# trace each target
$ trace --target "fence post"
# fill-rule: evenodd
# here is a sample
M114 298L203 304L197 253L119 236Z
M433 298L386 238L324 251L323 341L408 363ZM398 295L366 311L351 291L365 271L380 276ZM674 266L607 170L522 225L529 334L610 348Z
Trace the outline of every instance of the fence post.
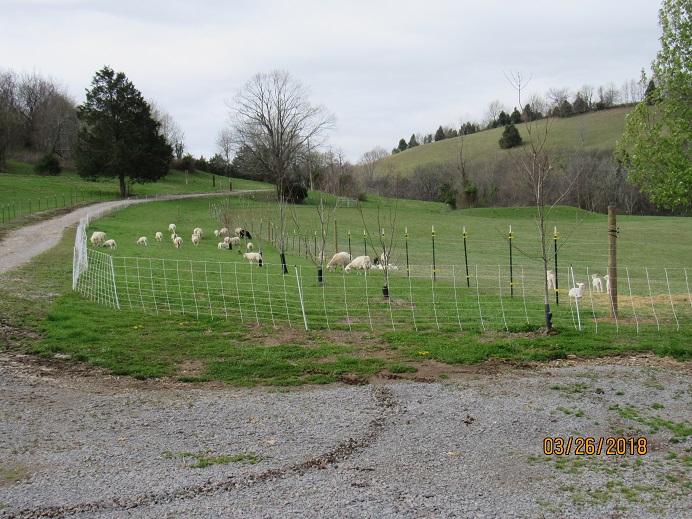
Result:
M554 230L554 264L555 284L554 288L555 292L555 300L557 305L559 305L558 278L558 247L557 242L559 238L559 233L557 232L557 228L555 225Z
M364 248L364 255L367 255L367 245L366 238L367 236L365 228L363 232Z
M466 230L466 227L464 225L463 230L464 255L465 261L466 272L467 288L470 288L470 281L468 261L467 250L467 238L468 234Z
M433 280L436 281L436 269L435 248L435 235L434 224L432 227L432 250L433 270Z
M301 306L302 313L305 329L308 330L308 325L305 310L303 297L299 274L298 273L298 268L299 267L295 266L295 270L296 274L297 284Z
M513 298L513 285L514 287L513 278L513 261L512 254L513 256L512 245L513 233L511 229L511 225L509 225L509 232L508 236L509 246L509 260L510 282L510 297Z
M579 307L579 297L574 297L575 301L576 310L577 314L578 326L579 331L581 331L582 330L581 323ZM576 289L577 285L576 284L576 280L575 280L573 267L574 266L570 265L570 270L572 278L572 286Z
M409 236L407 227L405 227L405 240L406 260L406 267L407 277L410 277L410 270L409 257L408 240Z
M348 252L350 257L352 258L351 241L351 232L349 228L348 233Z
M617 278L616 240L619 231L616 222L616 210L615 206L608 206L608 227L609 243L608 266L608 278L607 282L610 286L610 296L611 302L610 317L618 318Z
M334 220L334 254L336 254L339 252L338 243L338 235L337 224L337 220Z

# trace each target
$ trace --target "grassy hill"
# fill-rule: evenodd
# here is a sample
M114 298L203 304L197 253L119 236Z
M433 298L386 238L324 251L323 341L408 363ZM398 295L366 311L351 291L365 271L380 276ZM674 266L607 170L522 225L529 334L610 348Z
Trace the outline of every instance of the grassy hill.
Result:
M612 148L624 132L626 115L632 110L631 106L590 113L563 119L557 118L553 119L550 127L548 144L550 149L557 150L571 148L598 149ZM417 147L382 159L377 171L384 172L393 170L407 176L418 167L432 163L445 163L459 160L459 154L462 138L457 137ZM464 155L467 159L482 160L490 160L503 157L509 152L499 148L498 143L504 128L496 128L463 137ZM526 127L522 124L517 127L525 143L528 138ZM546 121L538 121L534 123L541 127Z

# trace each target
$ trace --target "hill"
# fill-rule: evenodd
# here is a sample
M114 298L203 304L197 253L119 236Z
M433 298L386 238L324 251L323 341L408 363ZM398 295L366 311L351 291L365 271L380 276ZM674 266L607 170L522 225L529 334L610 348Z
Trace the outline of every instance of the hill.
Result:
M552 120L548 141L549 147L555 150L574 148L591 149L608 149L613 147L624 131L626 115L631 111L632 107L621 107L608 110L593 112L568 118L556 118ZM419 146L385 158L378 163L378 172L397 171L404 176L408 176L418 167L436 163L446 163L458 161L462 137L457 137ZM467 159L485 160L500 159L506 156L508 151L499 148L498 142L503 132L503 127L468 135L463 138L464 154ZM526 142L527 136L526 128L522 124L517 126L522 137ZM543 125L544 121L539 121L535 124Z

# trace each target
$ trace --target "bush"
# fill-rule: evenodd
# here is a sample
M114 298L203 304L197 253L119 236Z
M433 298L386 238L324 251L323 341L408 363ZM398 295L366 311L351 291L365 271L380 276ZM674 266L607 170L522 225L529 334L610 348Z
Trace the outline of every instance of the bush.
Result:
M510 124L506 126L501 138L499 141L500 148L505 149L513 148L522 144L522 139L517 129L514 124Z
M47 176L56 176L60 175L61 171L59 160L51 153L47 153L41 158L35 166L35 170L38 175Z

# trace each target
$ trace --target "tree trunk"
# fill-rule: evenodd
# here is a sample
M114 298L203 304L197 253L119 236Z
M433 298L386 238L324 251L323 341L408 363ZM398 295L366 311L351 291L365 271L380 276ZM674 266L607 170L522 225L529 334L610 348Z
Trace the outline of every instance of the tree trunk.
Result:
M125 174L121 172L119 176L119 182L120 192L121 198L125 198L127 193L126 190Z

